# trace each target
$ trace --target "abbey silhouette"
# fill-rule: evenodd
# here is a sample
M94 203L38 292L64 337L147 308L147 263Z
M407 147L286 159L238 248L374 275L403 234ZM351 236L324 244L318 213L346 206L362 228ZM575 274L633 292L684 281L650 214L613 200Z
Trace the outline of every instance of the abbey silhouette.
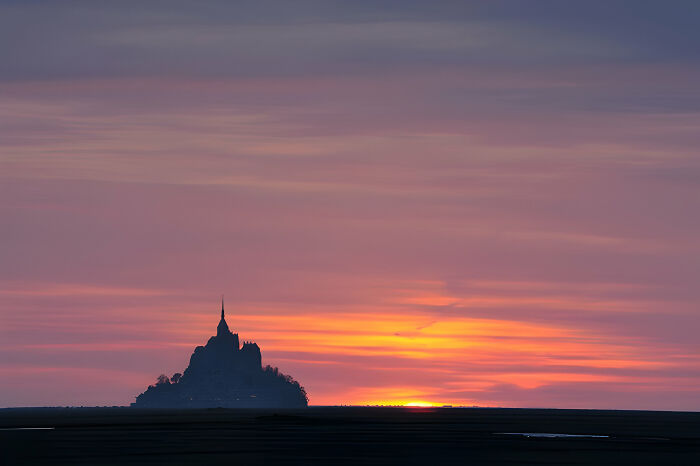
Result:
M253 407L288 408L307 407L308 398L304 389L292 378L269 366L263 368L261 364L261 350L255 342L245 342L240 348L238 335L230 331L225 319L223 297L222 299L221 318L217 328L217 334L209 339L206 345L196 347L190 359L189 365L183 374L176 373L170 378L164 375L158 376L158 382L136 397L136 402L130 406L143 407L179 408L186 407Z

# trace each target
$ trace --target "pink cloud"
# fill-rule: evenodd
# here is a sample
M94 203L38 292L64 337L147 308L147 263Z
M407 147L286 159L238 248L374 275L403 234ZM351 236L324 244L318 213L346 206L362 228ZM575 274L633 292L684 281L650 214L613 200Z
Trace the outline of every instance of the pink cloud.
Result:
M262 345L264 361L278 365L308 387L312 403L363 403L413 398L453 404L577 407L698 408L700 402L690 389L698 380L697 314L698 178L694 113L624 112L611 108L581 110L577 98L581 69L508 76L499 73L449 68L377 77L240 80L96 80L2 84L0 178L0 331L6 383L1 397L8 404L125 404L158 374L183 370L193 346L204 342L214 329L216 296L226 292L233 328ZM585 70L586 90L601 97L620 89L616 77L634 78L640 69L617 69L610 74ZM650 70L662 83L684 85L683 72ZM561 90L565 105L556 106L552 89ZM41 389L43 380L56 387L49 398ZM517 96L539 96L542 89L551 90L528 104ZM420 379L429 372L430 386Z

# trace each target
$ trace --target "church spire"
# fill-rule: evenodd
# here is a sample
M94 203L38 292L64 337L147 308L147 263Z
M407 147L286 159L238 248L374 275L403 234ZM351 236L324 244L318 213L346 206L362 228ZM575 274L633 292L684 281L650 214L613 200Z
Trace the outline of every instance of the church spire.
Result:
M217 327L217 336L224 335L226 335L230 333L229 328L225 320L224 311L224 301L223 296L222 294L222 299L221 318L219 323Z

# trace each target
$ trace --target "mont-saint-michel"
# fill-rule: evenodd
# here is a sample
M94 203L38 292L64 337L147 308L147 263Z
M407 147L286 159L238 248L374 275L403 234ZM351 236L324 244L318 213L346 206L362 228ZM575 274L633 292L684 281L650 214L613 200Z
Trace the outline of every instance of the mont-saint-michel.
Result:
M182 374L177 373L170 377L160 375L156 384L148 387L146 391L137 396L135 402L130 405L136 407L163 408L210 408L214 407L235 408L298 408L308 406L308 397L303 387L290 376L283 374L276 368L269 366L262 367L261 350L255 342L245 342L240 347L238 334L231 332L225 319L224 303L222 298L221 316L217 329L217 334L209 339L206 345L196 347L190 359L189 365Z

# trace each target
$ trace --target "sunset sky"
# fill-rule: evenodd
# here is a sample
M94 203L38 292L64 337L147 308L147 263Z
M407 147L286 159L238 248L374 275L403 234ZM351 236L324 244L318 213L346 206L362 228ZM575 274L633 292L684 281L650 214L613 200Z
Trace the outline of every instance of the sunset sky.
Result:
M225 294L228 325L244 339L258 342L264 361L301 381L314 405L419 403L491 406L700 410L700 1L278 1L0 1L0 406L126 405L161 373L182 372L193 350L217 331L221 293Z

